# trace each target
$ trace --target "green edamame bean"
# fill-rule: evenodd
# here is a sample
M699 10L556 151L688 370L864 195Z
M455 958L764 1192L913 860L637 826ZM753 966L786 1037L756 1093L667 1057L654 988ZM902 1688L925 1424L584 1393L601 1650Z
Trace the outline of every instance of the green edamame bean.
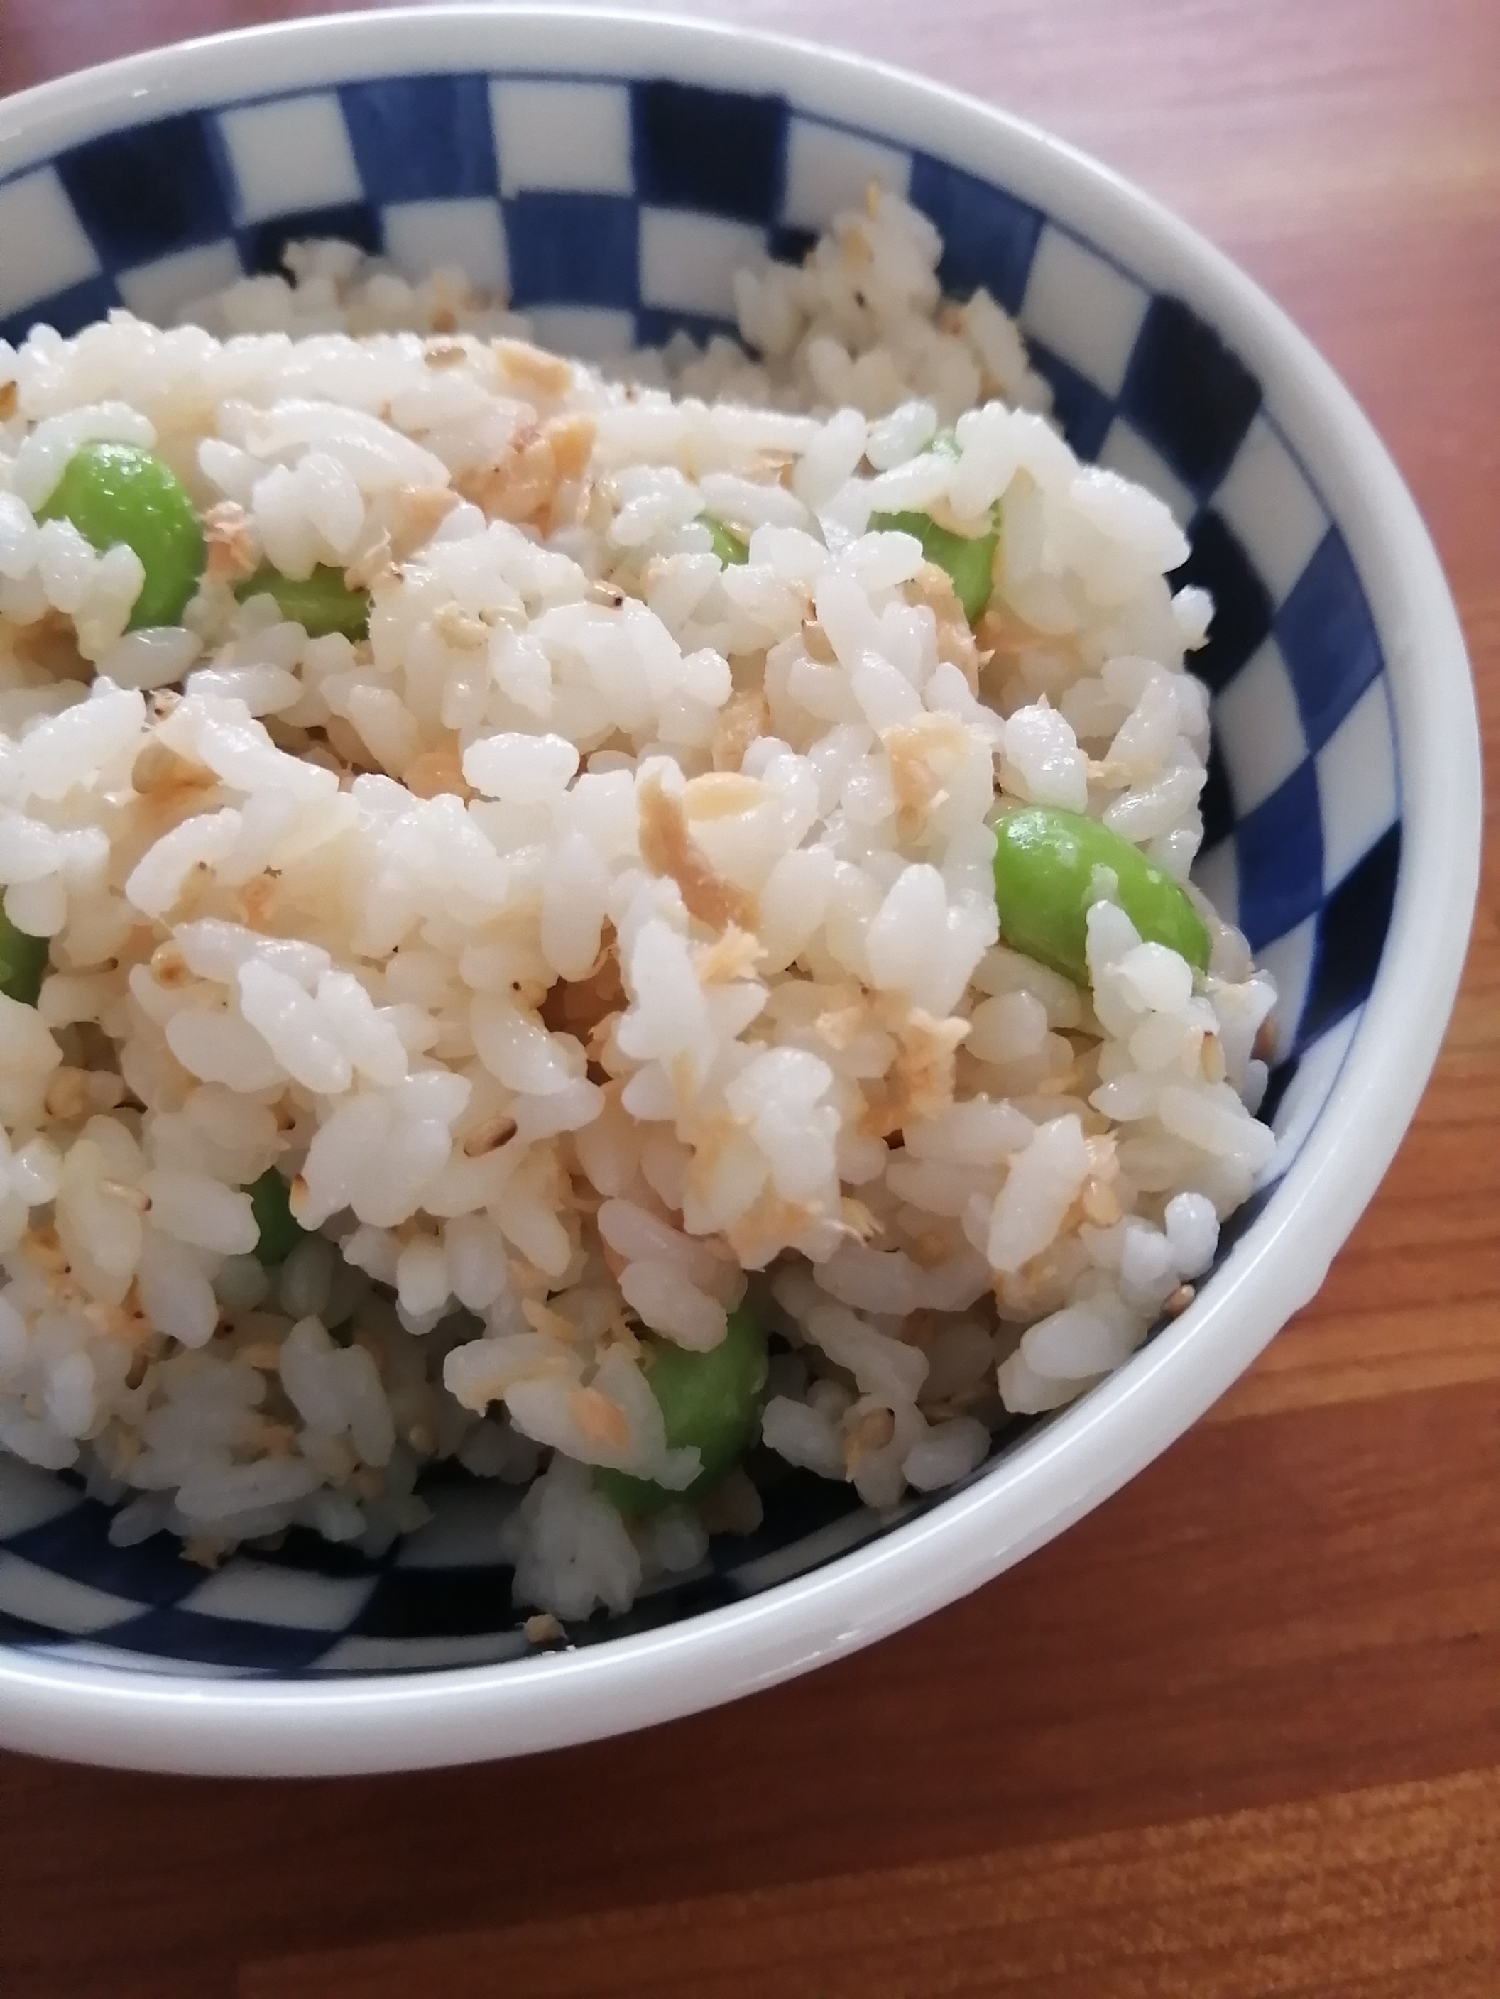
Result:
M290 1184L275 1167L271 1167L245 1189L250 1195L253 1213L259 1232L254 1255L267 1268L281 1264L307 1233L292 1215L289 1204Z
M1113 898L1130 918L1143 940L1169 946L1200 971L1206 970L1210 953L1209 933L1183 887L1122 837L1093 818L1059 808L1025 807L1006 814L995 823L994 879L1002 942L1086 987L1089 981L1086 954L1087 910L1093 897L1095 869L1109 869L1118 884Z
M170 468L152 453L132 445L102 441L84 445L73 455L37 518L44 520L66 518L100 552L124 542L135 552L142 565L145 577L128 621L131 629L177 624L196 589L205 564L206 548L201 525L189 494Z
M350 589L339 569L319 564L306 579L288 578L267 564L235 589L236 597L242 602L262 593L272 595L284 620L301 624L311 638L338 632L354 641L368 636L369 596L363 589Z
M925 558L947 571L970 626L976 625L989 601L993 585L993 565L999 537L1000 511L998 503L991 510L992 530L986 535L966 538L942 527L927 514L911 511L873 514L869 522L870 530L897 531L912 534L922 543ZM961 451L953 428L938 429L926 447L929 454L955 460Z
M969 624L975 626L987 605L993 588L993 565L999 537L997 528L980 537L964 537L944 528L924 513L904 512L872 514L868 525L872 531L896 531L913 535L921 542L925 558L947 571Z
M748 560L748 544L715 516L705 513L698 518L708 529L714 554L722 564L728 566L745 564Z
M49 954L49 940L20 931L0 910L0 993L25 1005L36 1005Z
M698 1447L703 1469L685 1491L674 1493L650 1481L605 1468L595 1472L599 1489L625 1514L647 1514L707 1490L727 1474L752 1440L767 1372L767 1347L764 1333L750 1312L742 1308L730 1313L725 1338L709 1351L688 1351L668 1341L648 1337L643 1364L648 1382L662 1411L669 1448Z

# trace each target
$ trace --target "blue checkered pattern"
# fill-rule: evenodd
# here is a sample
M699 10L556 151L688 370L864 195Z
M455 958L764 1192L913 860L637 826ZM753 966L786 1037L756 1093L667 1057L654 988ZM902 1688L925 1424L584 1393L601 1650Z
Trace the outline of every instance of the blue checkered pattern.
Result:
M39 319L69 333L118 304L158 319L243 271L275 270L289 239L331 233L377 249L410 274L456 264L533 315L540 336L590 356L732 326L732 273L763 254L796 259L835 210L859 201L871 178L907 196L945 236L944 286L959 296L982 284L1021 320L1074 448L1157 490L1190 533L1192 553L1177 581L1205 586L1217 605L1210 641L1193 663L1214 694L1215 732L1199 877L1278 977L1279 1059L1267 1098L1280 1149L1267 1185L1226 1230L1226 1248L1250 1225L1327 1102L1372 985L1390 919L1401 846L1394 726L1376 627L1344 539L1243 364L1210 326L1015 195L936 158L804 114L779 96L743 95L669 80L464 74L383 78L191 112L99 136L0 184L0 335L18 341ZM494 1551L500 1506L492 1489L445 1474L429 1487L434 1521L381 1561L366 1560L300 1535L206 1575L159 1537L125 1550L109 1545L107 1511L67 1483L0 1456L0 1640L144 1670L273 1675L430 1669L514 1657L528 1648ZM569 1634L578 1643L662 1624L772 1586L887 1530L843 1488L767 1463L765 1523L749 1541L721 1540L700 1571L646 1593L629 1616ZM1030 1432L1017 1424L995 1446L1004 1455Z

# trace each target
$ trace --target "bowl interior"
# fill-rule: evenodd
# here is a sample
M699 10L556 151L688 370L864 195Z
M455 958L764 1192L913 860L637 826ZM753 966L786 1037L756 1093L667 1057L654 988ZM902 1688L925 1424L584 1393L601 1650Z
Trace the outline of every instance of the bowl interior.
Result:
M348 77L235 98L233 63L219 65L225 88L142 124L123 97L92 113L93 129L58 151L35 153L20 133L0 188L0 334L16 342L40 319L69 334L119 304L154 319L244 271L276 269L285 242L314 233L356 239L413 274L455 263L484 285L504 284L543 340L583 356L732 328L732 271L765 253L792 258L874 179L905 194L945 235L944 286L959 296L982 284L1021 321L1074 448L1157 490L1188 529L1194 550L1180 577L1213 593L1213 636L1193 664L1215 695L1201 880L1278 978L1277 1057L1267 1106L1282 1142L1265 1185L1225 1231L1221 1259L1251 1224L1313 1130L1355 1035L1389 929L1402 835L1393 711L1376 623L1344 536L1250 369L1207 321L1113 246L1087 240L1013 187L799 102L794 55L781 62L787 88L717 88L655 59L633 71L627 41L612 37L598 73L508 67L498 16L493 67L429 74L361 74L359 43L347 41ZM0 1455L0 1642L141 1671L300 1676L431 1669L516 1656L529 1649L493 1546L509 1492L454 1474L428 1481L434 1520L385 1558L370 1561L299 1532L206 1574L161 1537L124 1549L108 1542L109 1513L68 1482ZM569 1642L588 1643L694 1616L810 1570L939 1501L872 1516L847 1489L781 1468L755 1536L717 1539L701 1570L644 1594L629 1616L574 1629ZM975 1479L1034 1437L1038 1425L1015 1424Z

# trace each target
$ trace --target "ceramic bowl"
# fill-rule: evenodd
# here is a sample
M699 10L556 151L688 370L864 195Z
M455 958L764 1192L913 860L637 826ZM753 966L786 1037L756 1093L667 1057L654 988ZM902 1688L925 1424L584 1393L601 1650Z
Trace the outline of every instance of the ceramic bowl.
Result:
M762 1687L867 1643L977 1586L1062 1531L1163 1450L1234 1380L1317 1286L1393 1155L1431 1068L1457 985L1474 899L1481 814L1477 737L1468 667L1448 590L1414 505L1371 428L1328 367L1267 298L1204 241L1109 172L993 108L851 58L757 35L619 15L438 7L296 23L160 50L0 103L0 332L16 340L39 318L68 333L119 302L152 317L248 268L274 268L287 238L325 232L355 238L415 271L455 261L533 314L539 337L584 354L728 323L733 268L762 253L794 254L873 177L907 195L945 234L944 283L960 295L982 282L1022 322L1075 448L1153 486L1192 534L1188 579L1213 591L1214 632L1194 665L1212 687L1216 731L1199 876L1278 978L1277 1053L1268 1102L1278 1153L1193 1305L1114 1376L1064 1413L1005 1433L963 1489L875 1517L842 1488L796 1474L774 1488L757 1535L716 1541L708 1563L542 1654L529 1649L494 1551L501 1496L484 1484L432 1481L433 1522L378 1562L297 1535L205 1574L160 1537L127 1549L109 1545L107 1512L62 1479L0 1460L0 1741L48 1754L183 1771L333 1773L455 1762L544 1748L654 1722Z

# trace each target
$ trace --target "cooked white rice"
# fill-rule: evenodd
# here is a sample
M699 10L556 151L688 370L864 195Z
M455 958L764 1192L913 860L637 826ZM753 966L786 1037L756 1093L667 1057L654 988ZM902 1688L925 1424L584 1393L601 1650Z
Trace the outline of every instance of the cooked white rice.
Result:
M0 997L0 1445L115 1502L118 1542L169 1529L203 1559L297 1523L375 1553L425 1518L418 1472L439 1457L528 1490L503 1529L519 1599L571 1618L628 1605L644 1576L697 1563L710 1530L754 1527L760 1501L741 1472L700 1505L625 1524L586 1468L612 1465L681 1490L697 1454L671 1450L640 1364L640 1332L710 1348L748 1287L778 1340L762 1429L768 1448L885 1506L967 1475L1005 1414L1053 1409L1121 1363L1212 1261L1219 1229L1270 1156L1255 1046L1274 994L1237 933L1213 917L1210 976L1138 936L1103 882L1089 921L1090 993L1010 950L997 932L988 823L998 797L1088 810L1183 880L1198 848L1209 709L1183 658L1205 635L1208 602L1165 581L1188 551L1166 507L1065 445L1013 324L989 297L943 302L934 229L901 201L871 195L798 269L773 265L738 281L742 348L678 342L611 379L525 344L525 325L444 273L415 288L343 245L301 246L293 279L247 278L163 332L121 313L69 340L42 326L0 363L0 873L10 921L52 941L38 1009ZM141 565L37 514L80 441L142 443L170 462L209 521L210 570L180 629L126 632ZM994 598L975 636L914 537L867 531L872 512L919 508L974 534L1004 507ZM369 642L308 635L231 588L266 558L292 576L334 564L372 590ZM277 1271L261 1268L246 1186L277 1165L311 1234ZM720 566L705 511L749 542L747 564ZM956 422L956 458L926 448Z

